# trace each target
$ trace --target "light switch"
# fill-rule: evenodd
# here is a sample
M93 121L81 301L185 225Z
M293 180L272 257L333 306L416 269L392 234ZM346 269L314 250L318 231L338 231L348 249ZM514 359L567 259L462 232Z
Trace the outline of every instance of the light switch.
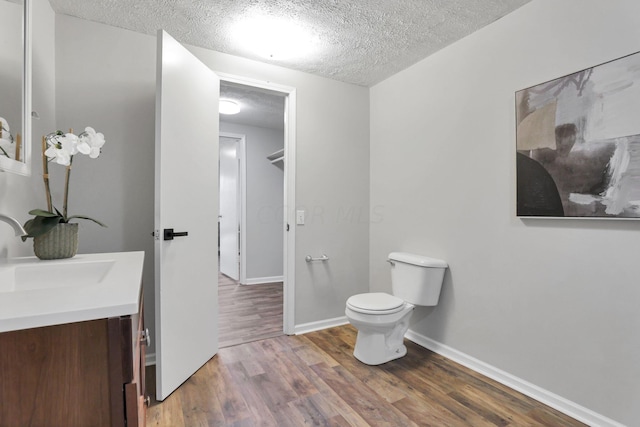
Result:
M303 210L297 210L296 213L296 224L299 225L304 225L305 223L305 211Z

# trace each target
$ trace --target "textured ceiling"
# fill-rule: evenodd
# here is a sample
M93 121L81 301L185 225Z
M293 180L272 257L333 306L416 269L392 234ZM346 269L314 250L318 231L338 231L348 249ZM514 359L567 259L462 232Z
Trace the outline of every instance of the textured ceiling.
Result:
M370 86L377 83L514 10L531 0L49 0L56 12L152 35L161 27L181 42L277 65L363 86ZM304 54L291 57L264 57L237 43L237 29L245 18L259 16L280 19L282 23L291 22L306 30L311 36ZM300 36L288 37L294 40Z
M232 123L262 127L280 130L284 130L284 116L285 98L284 94L276 93L263 89L245 86L223 81L220 86L220 98L225 98L233 100L239 103L241 107L241 111L237 114L233 115L220 115L220 120Z

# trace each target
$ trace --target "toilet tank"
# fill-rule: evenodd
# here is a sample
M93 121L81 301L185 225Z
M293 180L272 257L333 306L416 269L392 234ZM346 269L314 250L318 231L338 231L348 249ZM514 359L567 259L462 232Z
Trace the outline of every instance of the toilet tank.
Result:
M448 266L446 262L441 260L408 253L398 252L389 253L388 259L391 265L392 292L396 296L412 304L424 306L433 306L438 304L441 289L445 272Z

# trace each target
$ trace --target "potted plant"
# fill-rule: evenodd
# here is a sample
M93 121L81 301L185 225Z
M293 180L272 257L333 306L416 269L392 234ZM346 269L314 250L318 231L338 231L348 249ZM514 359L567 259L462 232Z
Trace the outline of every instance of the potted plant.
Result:
M78 224L69 222L75 219L84 219L92 221L101 226L107 227L99 221L84 215L68 215L68 206L69 184L72 164L75 154L82 154L94 159L98 157L105 142L104 134L96 132L92 127L87 127L84 132L77 135L60 131L53 132L43 137L42 145L43 159L43 175L47 205L47 209L34 209L28 213L35 216L23 225L28 234L22 237L23 241L30 237L34 237L34 254L41 259L57 259L74 257L77 252ZM53 206L50 188L48 169L48 162L53 162L66 167L63 205L62 212Z

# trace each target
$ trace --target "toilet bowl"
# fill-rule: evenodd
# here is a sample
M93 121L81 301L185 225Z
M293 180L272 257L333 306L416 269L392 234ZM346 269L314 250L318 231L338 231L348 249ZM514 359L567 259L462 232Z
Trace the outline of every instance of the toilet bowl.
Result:
M348 299L345 313L351 324L358 329L354 354L357 359L368 365L378 365L404 356L407 351L403 341L404 336L409 326L409 322L414 306L401 299L385 293L371 293L354 295Z
M395 252L390 254L388 260L392 269L392 287L394 295L380 292L359 294L352 296L347 300L345 314L351 324L358 329L354 352L354 356L363 363L370 365L378 365L405 356L407 351L403 342L404 336L408 329L411 315L416 305L437 305L444 275L447 266L446 262L413 254Z

